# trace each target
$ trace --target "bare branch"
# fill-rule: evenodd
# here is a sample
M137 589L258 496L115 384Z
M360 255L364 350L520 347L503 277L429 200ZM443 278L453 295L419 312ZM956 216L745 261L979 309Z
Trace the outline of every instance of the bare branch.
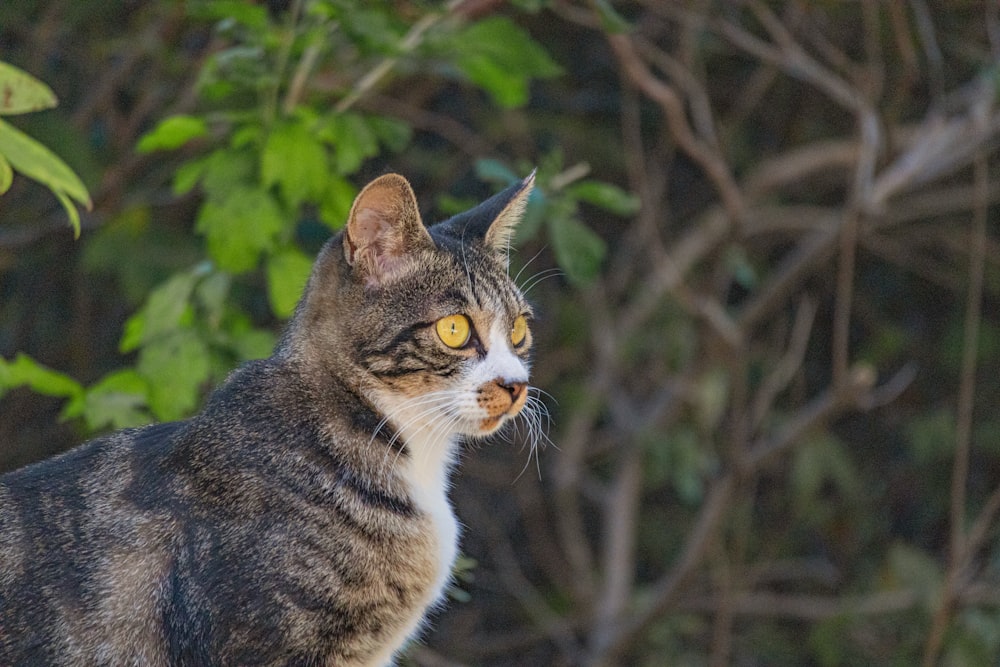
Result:
M723 157L695 136L687 120L683 102L675 90L652 74L638 52L630 37L624 34L611 34L607 38L629 81L661 106L670 131L682 149L703 169L716 188L731 221L737 224L742 222L745 210L742 195Z

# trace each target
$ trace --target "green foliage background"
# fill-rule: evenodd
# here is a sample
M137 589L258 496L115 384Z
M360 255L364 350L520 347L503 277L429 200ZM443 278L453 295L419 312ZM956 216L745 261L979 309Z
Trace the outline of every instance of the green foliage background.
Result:
M997 532L989 509L1000 479L997 367L1000 335L994 136L895 192L879 210L856 211L850 175L864 136L789 45L771 52L747 38L779 35L778 23L857 89L885 130L873 170L887 174L933 119L956 119L963 100L998 78L989 2L952 5L820 3L415 2L190 0L186 2L10 0L0 5L0 58L48 83L61 102L56 109L2 120L55 151L82 177L69 195L94 198L77 242L53 193L17 175L0 199L0 470L25 465L107 430L188 416L237 363L268 354L301 291L318 247L341 227L359 186L390 169L412 180L429 222L459 211L538 167L538 188L517 238L522 281L541 311L535 383L550 394L552 443L534 462L519 448L501 442L468 453L454 493L467 535L457 598L407 659L418 664L732 664L736 665L991 664L1000 659L1000 609ZM852 286L837 282L844 248L810 254L813 241L852 215L861 218ZM972 377L969 471L959 500L951 474L962 440L960 386ZM966 300L977 243L984 250L973 371L962 362L970 347ZM956 502L965 537L985 518L984 534L967 554L953 549ZM643 83L665 81L679 98L679 121L670 115L670 92ZM851 318L846 333L836 328L846 292ZM984 245L970 220L983 209ZM980 112L992 118L996 95L986 95ZM968 192L984 172L986 198ZM839 366L835 350L847 345L851 363Z

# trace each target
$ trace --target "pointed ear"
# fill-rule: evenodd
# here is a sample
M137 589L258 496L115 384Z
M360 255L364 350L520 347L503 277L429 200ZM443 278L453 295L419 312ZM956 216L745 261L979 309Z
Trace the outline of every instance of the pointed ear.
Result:
M464 243L473 240L483 243L486 248L505 255L509 249L509 243L516 227L522 217L534 185L534 170L528 177L498 193L476 206L434 226L435 231Z
M379 284L389 277L403 264L408 254L422 247L433 247L433 242L421 220L415 196L409 182L399 174L386 174L369 183L358 195L351 208L344 234L344 252L348 263L370 284Z
M506 203L492 221L485 235L485 243L496 250L506 253L508 249L516 227L523 217L529 199L534 186L536 170L534 170L524 180L496 196L508 198Z

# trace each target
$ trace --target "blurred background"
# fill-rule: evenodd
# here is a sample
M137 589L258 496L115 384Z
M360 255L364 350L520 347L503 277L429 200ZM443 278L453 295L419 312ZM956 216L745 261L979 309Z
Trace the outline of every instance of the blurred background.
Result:
M6 0L0 6L0 58L52 87L59 107L0 118L66 160L91 194L78 240L54 192L20 174L0 200L0 469L13 469L115 428L186 417L240 361L268 354L301 289L317 248L342 225L357 188L390 169L411 179L428 222L447 217L539 167L538 188L517 238L519 280L538 309L534 379L552 416L543 438L525 427L467 451L452 495L466 534L452 600L404 662L419 665L986 665L1000 661L1000 250L997 217L1000 121L1000 6L990 1L881 0L877 1L459 0L448 2L284 1Z

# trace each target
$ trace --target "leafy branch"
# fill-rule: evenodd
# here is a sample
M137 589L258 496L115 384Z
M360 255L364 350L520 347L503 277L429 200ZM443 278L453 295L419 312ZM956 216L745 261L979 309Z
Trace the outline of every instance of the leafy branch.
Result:
M41 143L0 119L0 195L6 193L12 185L15 171L48 187L66 211L76 238L80 233L80 218L77 205L90 209L92 204L88 191L80 179L66 163ZM58 102L56 96L48 86L17 67L0 60L0 116L16 115L55 107Z

